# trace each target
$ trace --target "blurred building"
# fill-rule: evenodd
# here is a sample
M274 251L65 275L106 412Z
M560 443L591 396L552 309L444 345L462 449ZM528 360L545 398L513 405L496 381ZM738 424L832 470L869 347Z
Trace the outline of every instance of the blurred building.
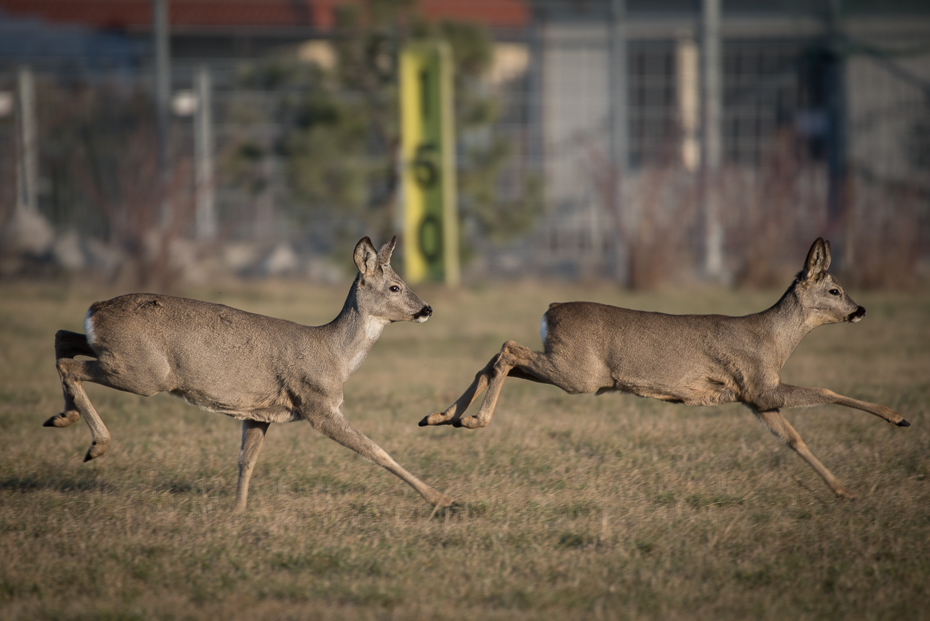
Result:
M536 273L611 277L637 286L693 276L705 265L709 245L720 253L717 278L767 283L766 269L792 270L814 235L827 234L845 243L839 262L862 269L892 240L908 256L898 268L916 271L927 256L930 178L930 4L909 0L814 2L727 0L420 0L421 12L431 20L456 19L486 24L497 44L487 87L501 97L503 113L494 131L510 141L513 158L499 182L505 187L517 177L535 173L545 184L545 210L530 231L506 243L477 239L472 274ZM236 71L243 61L272 57L299 58L326 66L333 62L332 37L337 0L172 0L169 4L173 91L190 90L197 67L209 66L216 94L218 151L234 131L223 112L234 100L265 101L236 85ZM0 0L0 90L15 91L14 74L25 63L49 80L148 84L152 69L152 3L147 0ZM93 228L93 217L65 217L71 191L58 189L46 168L39 185L43 210L65 226ZM241 219L254 199L218 186L217 201L241 207L226 229L251 230ZM291 199L272 155L264 164L278 204ZM308 253L327 251L321 235L280 233ZM310 221L306 228L328 232L327 223ZM273 209L259 205L252 210L273 218ZM11 136L12 124L0 122L0 132ZM176 131L194 131L179 120Z
M604 235L627 236L629 245L645 244L644 256L659 255L649 244L690 246L693 263L699 263L707 242L702 206L707 194L699 186L702 155L713 130L720 145L718 187L728 278L739 277L755 247L767 258L799 256L814 231L842 238L868 235L856 226L877 230L920 227L927 210L928 96L930 89L930 5L913 2L723 2L715 30L719 39L720 114L717 128L708 127L704 115L707 73L703 58L707 40L705 3L684 0L579 2L540 1L533 3L544 162L550 208L548 243L573 268L601 263L611 243ZM611 214L596 175L618 176L626 180L618 201L622 214ZM914 201L912 212L878 200L894 189L904 193L890 203ZM623 72L620 95L615 88L618 70ZM619 56L615 46L622 37L624 50Z

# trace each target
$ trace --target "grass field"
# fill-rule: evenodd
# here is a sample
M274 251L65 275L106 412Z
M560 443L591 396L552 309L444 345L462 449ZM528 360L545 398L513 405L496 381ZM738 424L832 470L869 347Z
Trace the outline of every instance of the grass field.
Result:
M861 324L820 327L803 341L781 375L786 382L820 386L897 409L914 425L902 430L864 412L835 407L785 411L813 451L859 499L839 502L811 469L738 406L691 408L621 395L569 396L552 387L511 379L504 387L494 420L488 429L417 428L421 416L447 407L507 338L539 348L538 322L549 301L584 299L668 312L752 313L774 303L782 292L684 291L662 294L636 294L563 283L500 285L449 292L435 287L417 290L436 312L428 323L391 325L346 388L345 413L355 424L425 482L465 503L462 510L436 512L400 480L301 424L272 425L252 481L249 511L232 517L240 423L161 394L150 399L85 385L113 438L106 456L82 465L91 436L83 422L61 430L40 426L63 405L51 346L56 329L80 330L89 303L119 293L86 286L0 284L0 619L15 619L896 619L930 619L930 294L852 294L869 312ZM300 283L255 284L187 291L188 295L311 324L327 322L340 310L349 283L334 289Z

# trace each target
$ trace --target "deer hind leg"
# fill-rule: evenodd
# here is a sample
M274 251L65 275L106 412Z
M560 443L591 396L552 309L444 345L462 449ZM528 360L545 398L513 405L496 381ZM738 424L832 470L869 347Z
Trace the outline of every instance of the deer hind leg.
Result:
M514 341L506 341L496 359L489 363L490 368L487 373L487 394L477 415L457 419L452 422L453 426L473 429L486 427L492 418L501 389L508 375L538 382L559 385L552 377L552 373L545 355L533 351Z
M85 335L60 329L55 336L55 342L56 360L65 359L72 359L78 355L96 357L96 353L91 348ZM46 420L43 425L47 427L66 427L74 423L80 418L80 414L64 385L64 380L62 376L62 385L65 404L62 412Z
M472 383L460 397L448 408L442 412L431 414L425 417L419 422L419 427L428 426L452 424L454 425L482 391L488 386L489 378L501 354L496 354L483 369L476 374Z
M811 452L800 436L777 409L762 411L752 410L756 416L773 434L784 442L812 467L824 480L836 496L843 498L855 498L855 495L848 491L833 475Z
M448 507L454 504L454 499L428 486L397 463L390 455L374 442L355 428L337 408L329 412L307 416L308 421L314 429L357 453L366 459L381 466L401 479L417 491L426 501L435 506L442 507Z
M65 419L72 417L83 416L91 432L92 438L92 443L84 459L85 462L105 454L111 436L94 408L82 386L83 380L108 385L104 374L101 370L97 360L89 361L80 361L69 358L58 358L57 367L62 384L65 401L65 411L60 416ZM52 426L64 426L53 423ZM75 411L78 415L71 415Z
M265 436L270 423L250 420L243 420L242 431L242 442L238 462L239 474L234 512L241 512L246 508L250 479Z

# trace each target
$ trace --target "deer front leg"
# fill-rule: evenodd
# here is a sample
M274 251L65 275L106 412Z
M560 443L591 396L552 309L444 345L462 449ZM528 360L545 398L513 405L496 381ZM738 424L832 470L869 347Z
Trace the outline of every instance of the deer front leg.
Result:
M454 500L450 497L435 490L424 483L401 466L385 451L370 439L355 428L345 417L337 407L329 411L314 413L305 417L313 428L372 462L381 466L401 479L416 490L426 501L435 506L448 507L454 504Z
M857 409L868 412L898 426L907 427L911 424L894 410L883 405L863 401L844 396L824 388L810 388L781 384L778 393L782 400L781 407L805 407L829 404L835 404Z
M65 400L65 412L59 417L68 420L73 416L72 412L78 412L86 421L92 436L92 443L85 456L84 461L88 461L104 454L110 441L110 434L95 410L82 386L81 381L90 381L102 384L102 375L97 361L79 361L61 357L56 364L61 379ZM64 426L53 423L58 417L54 417L45 423L52 426Z
M454 424L460 419L462 415L478 396L488 385L488 379L501 354L496 354L483 369L476 374L472 383L460 397L448 408L443 412L431 414L425 417L417 424L422 427L427 426Z
M752 409L753 413L774 435L784 442L812 467L824 480L837 497L855 499L855 495L849 492L833 475L811 452L800 436L777 409L762 411Z
M239 474L234 512L241 512L246 508L250 479L266 433L270 423L250 420L243 420L242 431L242 442L238 462Z

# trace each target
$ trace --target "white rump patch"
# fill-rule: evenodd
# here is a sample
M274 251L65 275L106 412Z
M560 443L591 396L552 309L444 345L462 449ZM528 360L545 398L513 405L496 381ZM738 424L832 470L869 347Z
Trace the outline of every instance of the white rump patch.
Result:
M545 315L542 316L540 328L541 339L544 344L546 340L548 328Z
M85 333L87 340L90 345L94 344L96 340L96 336L95 332L90 311L89 309L85 318L84 325Z

